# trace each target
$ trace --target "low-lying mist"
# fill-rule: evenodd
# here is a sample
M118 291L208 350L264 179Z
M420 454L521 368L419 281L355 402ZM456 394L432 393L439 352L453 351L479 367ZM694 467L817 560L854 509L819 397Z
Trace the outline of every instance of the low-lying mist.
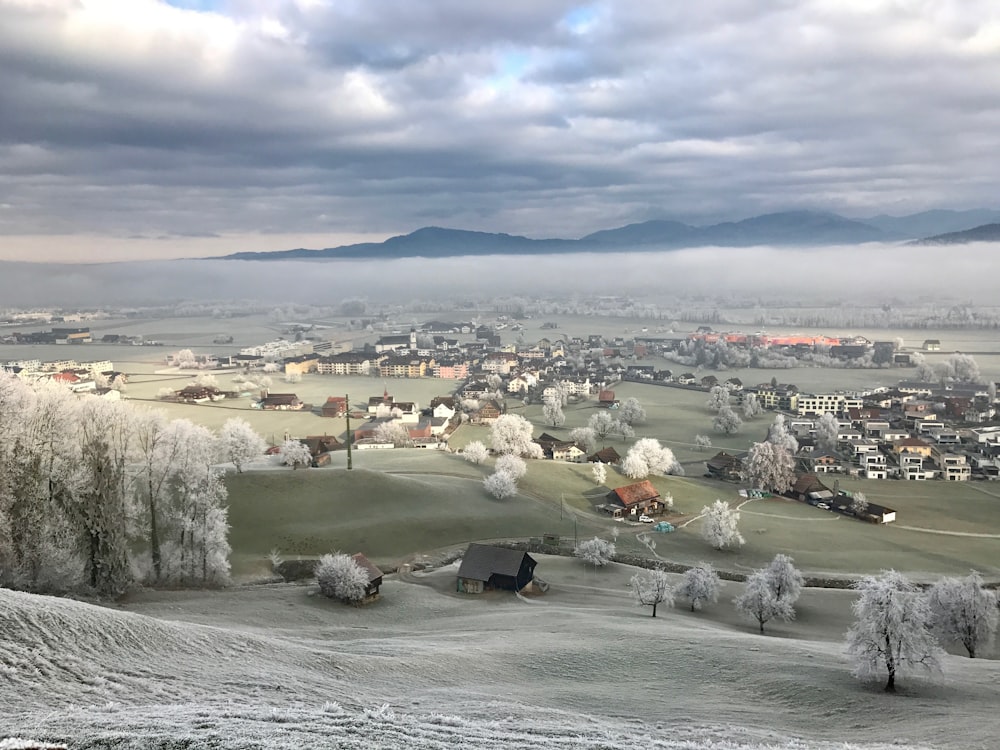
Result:
M351 296L383 302L514 295L553 297L594 294L642 297L653 299L702 295L756 297L766 306L768 301L899 302L938 299L996 305L996 271L1000 269L997 245L917 246L870 244L858 246L811 248L702 248L656 252L560 254L536 256L497 256L432 259L305 261L233 261L211 260L142 261L101 264L60 264L0 263L0 307L62 306L73 307L158 305L182 301L247 299L279 303L330 304Z

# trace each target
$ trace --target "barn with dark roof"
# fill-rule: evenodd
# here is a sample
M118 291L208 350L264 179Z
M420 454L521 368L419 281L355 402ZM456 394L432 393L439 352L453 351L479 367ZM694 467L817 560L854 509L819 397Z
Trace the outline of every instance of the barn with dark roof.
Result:
M522 551L474 543L469 545L463 557L457 576L457 591L467 593L481 593L488 589L499 589L519 591L532 582L537 563L530 555Z

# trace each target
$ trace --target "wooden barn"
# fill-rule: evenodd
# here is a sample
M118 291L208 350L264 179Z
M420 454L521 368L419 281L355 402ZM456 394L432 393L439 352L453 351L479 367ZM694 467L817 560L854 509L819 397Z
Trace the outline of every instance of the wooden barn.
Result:
M519 591L529 585L533 579L536 562L527 552L473 543L469 545L463 557L457 576L457 592L478 594L490 589L498 589Z

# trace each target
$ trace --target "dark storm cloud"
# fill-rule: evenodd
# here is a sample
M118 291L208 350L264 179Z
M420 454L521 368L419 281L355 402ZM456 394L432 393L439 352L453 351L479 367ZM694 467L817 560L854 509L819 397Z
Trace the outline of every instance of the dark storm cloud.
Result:
M196 6L226 13L184 11L153 0L120 0L84 5L68 0L0 0L0 206L0 234L200 235L255 232L406 231L426 223L529 234L573 236L613 224L661 216L712 220L793 207L823 208L856 215L990 204L1000 180L1000 7L987 0L795 0L707 0L701 3L571 2L556 0L510 0L504 3L319 0L235 0Z

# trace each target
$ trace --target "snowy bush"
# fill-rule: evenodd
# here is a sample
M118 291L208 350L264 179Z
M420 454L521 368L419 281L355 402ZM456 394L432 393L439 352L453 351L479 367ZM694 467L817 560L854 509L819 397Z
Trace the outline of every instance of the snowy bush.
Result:
M463 449L463 457L469 462L478 465L483 463L489 457L489 452L485 445L480 441L472 441Z
M574 548L573 552L575 556L597 567L607 565L611 560L615 554L616 549L615 544L607 540L602 539L597 536L592 539L582 541Z
M495 471L509 474L515 481L519 480L525 476L527 469L525 461L517 455L511 454L505 454L496 459L495 466Z
M360 601L364 598L368 580L367 572L349 555L339 552L332 554L327 554L321 557L315 568L315 575L321 591L325 596L347 602L352 603Z
M485 478L483 483L486 490L497 499L504 499L516 495L517 491L517 486L516 479L509 474L501 471L497 471Z

